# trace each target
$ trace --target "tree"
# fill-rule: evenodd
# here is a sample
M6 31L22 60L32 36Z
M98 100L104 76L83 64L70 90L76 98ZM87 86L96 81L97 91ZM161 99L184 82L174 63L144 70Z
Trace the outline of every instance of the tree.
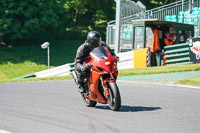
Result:
M76 30L78 29L80 30L84 29L85 33L86 32L89 30L98 30L101 34L102 32L103 37L105 37L105 34L107 23L115 18L115 1L113 0L68 0L65 5L65 11L69 13L66 13L71 15L68 15L68 23L67 27L70 29L72 28Z
M7 37L13 39L20 39L24 37L28 36L34 33L39 33L39 32L47 30L47 29L56 28L62 25L63 10L63 6L65 2L57 0L58 1L52 0L47 0L49 1L41 0L33 0L35 1L29 0L21 0L16 2L15 0L2 0L4 1L0 1L1 8L0 9L0 36L3 37Z
M0 3L1 6L0 11L0 38L18 39L31 38L38 38L35 36L42 36L46 34L52 35L55 34L57 35L66 34L66 28L69 33L68 29L80 32L84 31L85 33L89 30L100 30L105 36L106 27L108 22L115 19L115 0L33 0L22 0L18 1L12 0L1 0ZM141 0L142 3L149 9L173 2L178 0ZM68 35L73 37L75 35L68 34ZM40 34L44 32L45 34ZM133 1L137 2L136 0Z
M69 20L71 24L75 27L80 26L87 26L89 25L94 26L96 22L103 21L108 21L115 18L115 9L112 7L115 7L115 3L114 0L68 0L65 5L65 10L68 12L70 12L70 18Z

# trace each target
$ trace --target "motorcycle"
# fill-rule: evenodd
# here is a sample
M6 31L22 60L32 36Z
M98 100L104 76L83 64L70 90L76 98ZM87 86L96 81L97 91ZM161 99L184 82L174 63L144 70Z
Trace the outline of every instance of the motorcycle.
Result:
M117 62L118 57L116 56L112 56L108 49L102 46L99 46L91 51L90 54L90 58L85 61L86 65L92 64L89 70L88 74L84 80L84 84L83 86L85 90L81 95L87 107L95 107L97 103L98 102L104 104L108 104L110 108L114 111L118 111L120 109L121 105L121 99L120 94L116 81L118 75ZM72 72L73 77L76 83L78 82L78 77L77 79L78 70L77 72L76 70Z

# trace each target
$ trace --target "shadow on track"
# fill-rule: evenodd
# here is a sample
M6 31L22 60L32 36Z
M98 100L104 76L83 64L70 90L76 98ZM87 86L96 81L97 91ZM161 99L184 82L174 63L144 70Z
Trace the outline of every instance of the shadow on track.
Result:
M136 106L132 106L122 105L119 111L120 112L133 112L148 111L153 111L158 110L163 108L157 107L148 107ZM96 106L97 109L101 109L112 110L108 107L110 106Z

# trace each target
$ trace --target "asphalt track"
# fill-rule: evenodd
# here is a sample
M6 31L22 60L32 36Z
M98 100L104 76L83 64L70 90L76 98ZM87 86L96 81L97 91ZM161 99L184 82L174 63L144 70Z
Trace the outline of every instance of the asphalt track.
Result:
M96 108L89 108L85 106L79 94L73 81L50 81L48 82L37 82L15 83L6 83L0 84L0 130L4 130L16 133L93 133L100 133L104 132L111 133L184 133L199 133L200 129L200 88L195 88L165 85L161 84L140 83L132 82L119 82L117 83L120 89L122 102L121 109L117 112L113 112L107 105L97 104Z

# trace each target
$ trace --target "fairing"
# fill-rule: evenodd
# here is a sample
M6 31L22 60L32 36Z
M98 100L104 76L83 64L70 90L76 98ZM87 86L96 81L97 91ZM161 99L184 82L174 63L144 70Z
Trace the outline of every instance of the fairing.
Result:
M88 99L102 103L107 103L107 99L98 91L99 84L103 84L104 92L105 90L105 95L109 96L109 92L107 86L107 82L115 82L117 77L118 72L117 67L117 61L116 57L113 57L107 49L102 46L98 46L100 47L95 48L90 54L91 59L86 61L87 63L91 63L92 65L88 81L88 86L90 91L90 95L87 97ZM107 78L103 79L102 76L107 74L114 74L115 79L111 78ZM101 81L102 79L104 81ZM101 76L101 80L100 79Z

